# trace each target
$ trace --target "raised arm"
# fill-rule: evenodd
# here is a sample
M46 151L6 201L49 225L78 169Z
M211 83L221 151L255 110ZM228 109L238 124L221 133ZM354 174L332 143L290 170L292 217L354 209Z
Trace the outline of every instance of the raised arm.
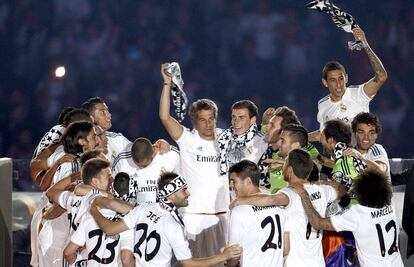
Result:
M227 261L227 260L236 259L240 258L242 252L242 248L238 245L233 245L223 249L225 250L221 253L207 258L197 258L185 260L181 260L180 263L185 267L199 267L214 266L220 263Z
M287 206L289 203L289 199L286 194L282 193L279 193L275 194L257 194L249 196L236 198L236 199L231 203L230 208L232 208L239 205L244 205L265 206Z
M163 87L160 99L160 103L159 112L160 119L165 128L173 140L178 140L182 134L184 130L183 126L175 119L170 115L170 95L172 79L165 73L165 69L168 67L168 63L161 64L161 74L163 78Z
M381 61L374 52L369 45L364 32L360 28L356 28L352 31L356 39L362 41L366 53L375 75L369 81L364 84L364 90L367 96L372 97L375 95L387 79L387 73Z

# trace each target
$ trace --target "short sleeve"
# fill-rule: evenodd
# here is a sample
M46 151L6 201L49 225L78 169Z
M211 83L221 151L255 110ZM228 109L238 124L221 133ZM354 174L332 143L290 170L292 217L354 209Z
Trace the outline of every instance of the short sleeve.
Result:
M85 214L81 219L78 228L72 234L71 238L70 236L70 241L75 244L82 247L83 246L86 244L86 235L87 235L85 227L87 224L86 219L88 216L88 214Z
M238 206L234 208L233 208L231 212L230 218L229 231L229 243L230 245L237 244L241 244L242 242L242 235L244 232L243 218L241 218L240 213L242 206Z
M184 231L180 224L173 222L175 223L169 223L165 225L167 229L166 234L167 239L171 246L175 256L178 261L185 260L193 258L192 257L191 251L190 251L188 242L185 236Z
M351 95L353 99L359 103L367 106L374 96L370 97L367 95L366 94L364 90L364 84L360 84L362 85L355 86L351 86L346 90L350 90Z
M68 210L68 206L67 204L71 194L73 193L69 191L64 191L60 193L58 200L58 204L63 208L67 210Z
M136 223L136 219L138 216L139 211L140 213L141 205L140 205L138 206L137 206L133 209L127 214L122 218L122 219L126 225L129 229L133 229L137 222Z
M183 131L182 135L176 140L176 143L181 147L190 143L191 139L191 133L189 129L182 126L184 128Z
M131 229L120 233L120 250L129 250L133 252L134 250L134 231L135 230Z
M322 190L324 190L326 197L328 203L330 203L334 201L338 198L337 192L335 188L331 186L325 185L321 185Z
M358 205L354 205L347 209L346 209L342 211L338 214L330 217L332 225L337 232L342 231L353 231L358 228L359 215L356 208L358 207Z

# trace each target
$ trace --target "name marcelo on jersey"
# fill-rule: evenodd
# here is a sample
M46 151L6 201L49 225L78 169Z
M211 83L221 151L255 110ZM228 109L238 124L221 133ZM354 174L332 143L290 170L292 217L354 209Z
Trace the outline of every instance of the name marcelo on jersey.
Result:
M387 206L381 209L375 210L377 211L372 211L371 214L372 219L373 219L390 214L394 211L393 210L392 206Z

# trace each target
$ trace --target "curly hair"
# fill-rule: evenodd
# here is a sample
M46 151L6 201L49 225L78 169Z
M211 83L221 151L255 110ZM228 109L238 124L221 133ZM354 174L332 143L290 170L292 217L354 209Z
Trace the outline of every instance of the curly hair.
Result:
M384 173L378 171L368 170L357 177L354 181L352 187L352 191L355 195L361 205L366 206L372 208L382 208L386 206L391 204L392 193L392 189L391 184L387 177Z
M375 128L376 133L379 134L381 131L381 127L379 123L378 117L372 113L368 112L362 112L356 115L352 121L352 125L351 123L353 133L356 133L358 124L365 124L374 126Z

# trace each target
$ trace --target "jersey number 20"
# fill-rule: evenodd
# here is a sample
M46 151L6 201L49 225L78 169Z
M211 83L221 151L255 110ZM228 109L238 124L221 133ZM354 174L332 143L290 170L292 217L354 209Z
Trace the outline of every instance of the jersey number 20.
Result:
M141 236L138 241L134 247L134 253L138 254L141 259L142 257L142 253L139 248L144 241L146 242L145 249L145 261L151 261L157 254L160 248L161 244L161 238L159 234L154 230L152 231L147 235L148 229L148 225L144 223L137 224L137 225L135 229L137 231L142 230L143 231ZM147 246L148 242L152 239L154 239L156 243L154 248L152 252L148 253L147 250Z

